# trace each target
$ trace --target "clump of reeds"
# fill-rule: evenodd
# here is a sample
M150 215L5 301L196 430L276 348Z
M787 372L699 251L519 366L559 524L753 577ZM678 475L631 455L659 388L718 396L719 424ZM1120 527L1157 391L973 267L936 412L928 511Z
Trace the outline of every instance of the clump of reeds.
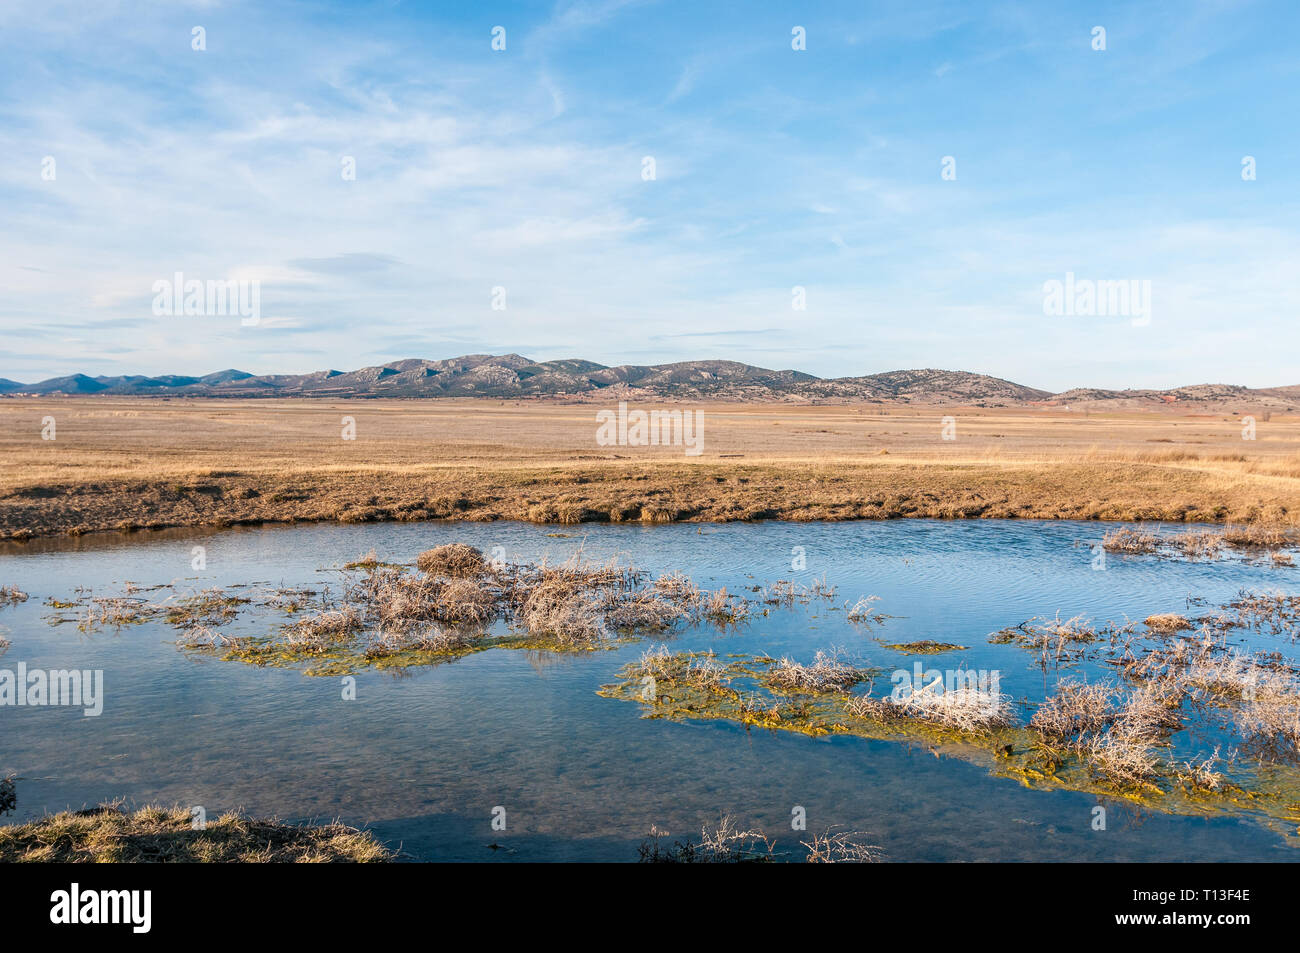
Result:
M1221 763L1220 748L1216 747L1210 755L1202 759L1185 761L1180 768L1176 768L1174 772L1176 778L1188 786L1197 790L1208 792L1216 792L1223 786L1225 779L1223 773L1217 770L1217 765Z
M395 857L369 833L337 823L311 826L287 825L274 820L254 820L230 812L194 830L188 808L146 807L129 814L111 806L99 809L55 814L23 825L0 826L0 862L103 863L203 862L208 863L251 862L383 862Z
M706 620L720 626L735 625L749 617L749 604L742 598L730 594L725 586L707 593L702 593L694 603L702 617Z
M89 632L105 625L116 627L142 623L152 617L157 611L156 607L150 606L145 599L133 597L97 597L91 599L86 608L86 612L79 624L80 630Z
M331 644L362 629L363 620L360 611L352 606L344 606L338 609L326 610L299 620L285 627L284 636L287 643L298 651L314 653L326 650Z
M1116 718L1113 706L1115 690L1113 686L1095 683L1091 684L1071 679L1063 679L1057 683L1055 692L1040 705L1030 720L1030 726L1052 741L1072 739L1084 733L1101 731Z
M15 586L0 586L0 606L12 605L24 602L28 599L28 595Z
M1184 616L1175 613L1152 614L1144 620L1144 624L1153 631L1166 634L1192 628L1194 624Z
M1139 530L1128 528L1122 528L1107 532L1103 538L1102 545L1105 551L1126 554L1150 554L1158 551L1162 541L1158 535Z
M211 588L195 594L182 597L171 603L164 603L159 608L165 609L167 622L172 625L186 627L198 625L209 626L220 625L233 619L238 615L238 607L251 601L247 598L228 595L222 588Z
M344 569L348 570L373 568L381 564L377 554L376 550L372 547L368 552L360 556L354 560L344 564Z
M1207 559L1212 558L1218 554L1224 542L1222 534L1208 530L1190 531L1174 536L1171 541L1183 554L1192 559Z
M416 561L417 568L423 573L453 577L467 577L476 576L484 572L487 565L483 553L478 549L468 544L456 542L439 546L420 553Z
M905 689L889 703L898 713L962 732L981 733L1011 724L1011 703L1005 695L990 686L982 686L973 680L959 679L952 685L913 685L910 691Z
M852 622L866 625L883 623L886 617L875 609L875 603L879 601L879 597L874 595L861 598L851 605L846 604L846 618Z
M665 848L661 842L666 835L654 826L638 849L638 861L644 863L725 863L772 862L775 844L760 832L752 830L740 830L730 816L724 815L716 828L702 827L699 841L680 840Z
M1283 593L1258 593L1241 590L1234 601L1226 607L1235 611L1237 624L1261 631L1268 631L1276 635L1285 635L1293 642L1300 633L1300 595L1290 595Z
M561 577L546 578L529 591L519 612L519 619L530 634L553 638L563 644L583 644L597 641L602 633L602 618L599 604L590 592L584 589L579 579Z
M866 678L866 673L839 659L838 655L819 650L812 664L801 664L785 656L769 669L766 675L766 682L775 690L787 692L845 692Z
M609 597L605 612L605 621L612 629L625 630L657 631L667 629L687 616L687 610L649 590L622 598L616 595Z
M1275 523L1261 522L1245 523L1226 526L1222 535L1225 543L1231 546L1244 549L1277 548L1296 542L1294 531Z
M1154 749L1162 740L1164 731L1182 726L1176 708L1184 694L1176 683L1164 681L1145 684L1128 696L1109 728L1080 741L1080 747L1095 770L1111 782L1121 786L1141 785L1153 777L1161 761Z
M813 833L811 841L799 842L808 850L807 863L870 863L880 861L883 851L877 846L864 843L860 839L867 836L863 831L836 831L829 830L821 834Z

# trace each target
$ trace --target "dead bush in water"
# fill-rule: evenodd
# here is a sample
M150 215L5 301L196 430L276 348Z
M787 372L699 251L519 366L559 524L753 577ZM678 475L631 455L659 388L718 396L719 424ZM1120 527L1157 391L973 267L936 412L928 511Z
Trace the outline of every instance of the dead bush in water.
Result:
M865 673L842 661L834 654L818 651L812 664L805 665L784 657L768 670L766 679L771 688L787 692L844 692L866 678Z
M24 602L28 599L28 595L14 586L0 586L0 606L12 605Z
M416 561L417 567L421 572L431 575L440 575L452 577L463 577L476 576L485 571L486 563L483 554L479 549L464 543L450 543L427 550L419 554Z
M1108 531L1104 536L1102 544L1104 549L1109 552L1125 554L1150 554L1158 551L1161 543L1161 538L1155 534L1129 528Z
M1086 683L1065 679L1057 684L1055 693L1044 701L1035 712L1029 725L1045 737L1055 741L1074 738L1084 733L1102 730L1110 724L1116 716L1113 706L1115 691L1113 686Z
M716 828L702 827L699 841L677 841L669 847L663 847L660 842L665 835L653 826L649 835L638 848L638 861L644 863L723 863L772 862L775 844L758 831L740 830L730 816L724 815Z
M871 863L879 860L882 852L879 847L863 843L860 839L868 835L858 831L846 831L834 832L830 830L822 834L814 834L811 842L801 841L802 846L808 849L807 863Z
M308 650L321 651L339 639L347 637L360 630L363 624L362 614L354 606L345 606L339 609L323 611L312 616L298 620L285 628L285 641L300 651Z

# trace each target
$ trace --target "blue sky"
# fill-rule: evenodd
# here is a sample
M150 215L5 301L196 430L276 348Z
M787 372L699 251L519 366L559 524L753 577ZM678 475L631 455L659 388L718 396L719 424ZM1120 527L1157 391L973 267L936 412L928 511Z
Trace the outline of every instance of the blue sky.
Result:
M0 26L0 376L28 382L66 373L204 373L231 366L258 373L345 369L402 358L515 351L538 360L579 356L610 364L722 358L837 377L919 366L974 370L1053 390L1077 386L1167 386L1211 380L1260 386L1300 383L1300 240L1297 201L1300 9L1294 2L1008 3L948 2L678 3L625 0L543 3L5 1ZM250 328L231 315L154 316L152 284L179 271L188 278L260 282L261 321ZM1151 281L1150 323L1111 316L1045 316L1043 284L1072 272L1081 279ZM1242 180L1242 157L1255 156L1257 180ZM505 27L506 50L491 49L493 26ZM791 49L792 27L805 28L806 50ZM806 288L806 311L792 309L793 287ZM342 178L342 157L356 158L356 180ZM506 288L506 310L492 309L492 288ZM1093 27L1106 28L1106 50L1093 50ZM192 50L193 27L204 27L206 50ZM956 179L941 178L943 156L955 159ZM642 179L643 156L655 157L655 179ZM44 157L55 158L55 179L42 178Z

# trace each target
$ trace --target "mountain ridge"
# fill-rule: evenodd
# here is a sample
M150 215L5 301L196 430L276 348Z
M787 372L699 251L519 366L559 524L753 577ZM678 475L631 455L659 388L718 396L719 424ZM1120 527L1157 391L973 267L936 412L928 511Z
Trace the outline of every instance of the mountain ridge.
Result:
M649 365L626 364L609 366L578 358L537 362L516 353L500 355L474 354L438 360L411 358L345 371L329 369L294 375L257 375L231 368L201 376L175 375L90 376L77 373L28 384L0 378L0 396L72 396L418 398L427 397L560 398L579 400L601 397L824 403L944 403L985 406L1107 406L1130 407L1198 404L1211 407L1248 403L1289 411L1300 405L1300 385L1252 389L1240 385L1200 384L1161 390L1076 387L1056 394L985 374L929 368L900 370L837 378L821 378L794 369L775 370L729 360L701 360Z

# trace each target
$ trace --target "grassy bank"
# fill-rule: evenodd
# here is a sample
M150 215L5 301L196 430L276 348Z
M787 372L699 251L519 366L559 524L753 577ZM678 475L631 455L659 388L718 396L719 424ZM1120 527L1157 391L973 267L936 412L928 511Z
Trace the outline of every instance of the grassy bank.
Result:
M413 473L379 467L275 474L228 470L192 472L181 479L58 480L11 487L0 500L0 538L17 539L98 531L316 521L365 522L443 519L482 521L506 519L548 523L779 520L875 520L901 518L1007 518L1294 523L1300 497L1292 483L1152 464L1100 462L1064 465L914 463L745 465L701 464L442 469Z
M707 409L705 454L687 459L678 448L596 447L592 408L555 404L520 407L491 402L353 402L349 403L97 401L0 401L0 540L109 530L314 521L524 520L549 523L932 518L1019 518L1294 523L1300 510L1300 422L1278 419L1261 424L1258 440L1244 442L1234 417L1147 415L1078 418L1027 411L738 406ZM941 439L940 414L956 416L956 440ZM56 440L39 439L44 413L58 421ZM342 440L339 421L354 420L356 440Z

